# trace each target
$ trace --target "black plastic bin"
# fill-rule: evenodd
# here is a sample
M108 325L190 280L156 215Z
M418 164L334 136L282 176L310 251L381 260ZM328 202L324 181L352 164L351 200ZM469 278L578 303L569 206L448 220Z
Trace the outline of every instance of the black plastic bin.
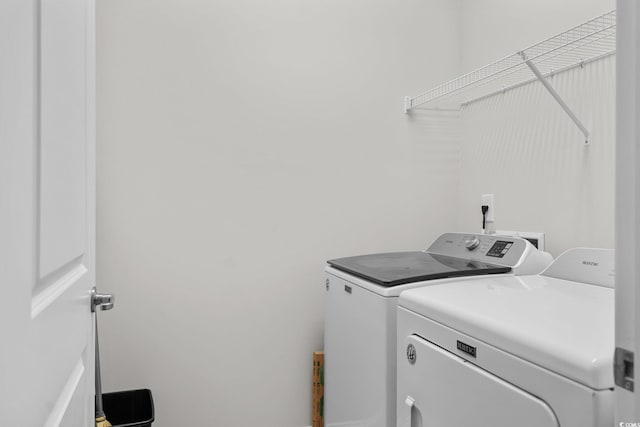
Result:
M151 390L147 389L141 389L139 390L130 390L103 394L103 406L106 417L113 427L150 427L154 419L154 408Z

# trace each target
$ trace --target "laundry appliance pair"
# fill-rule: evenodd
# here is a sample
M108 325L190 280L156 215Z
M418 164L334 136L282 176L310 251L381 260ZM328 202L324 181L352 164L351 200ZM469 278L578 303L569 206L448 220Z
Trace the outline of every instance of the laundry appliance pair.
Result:
M326 294L325 305L325 383L324 416L326 427L391 427L396 425L397 316L398 300L401 293L408 290L436 286L445 287L477 277L509 277L539 273L553 261L550 255L536 249L529 241L516 237L454 233L446 233L438 237L425 251L378 254L344 258L328 261L325 279ZM420 401L409 408L409 413L418 411ZM408 408L402 400L401 410ZM401 362L405 362L403 351Z

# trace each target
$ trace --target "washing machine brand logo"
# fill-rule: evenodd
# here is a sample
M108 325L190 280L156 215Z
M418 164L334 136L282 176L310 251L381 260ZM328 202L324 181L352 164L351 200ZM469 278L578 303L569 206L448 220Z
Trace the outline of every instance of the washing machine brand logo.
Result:
M415 348L413 344L409 344L407 347L407 352L406 350L407 356L407 358L410 364L415 364L416 360L416 352Z
M619 425L619 427L640 427L640 422L620 422Z
M584 265L593 266L595 267L599 265L599 263L598 262L590 261L583 260L582 263ZM639 427L640 427L640 425L638 426Z
M459 341L457 341L457 349L475 358L476 356L476 347L471 346L463 342Z

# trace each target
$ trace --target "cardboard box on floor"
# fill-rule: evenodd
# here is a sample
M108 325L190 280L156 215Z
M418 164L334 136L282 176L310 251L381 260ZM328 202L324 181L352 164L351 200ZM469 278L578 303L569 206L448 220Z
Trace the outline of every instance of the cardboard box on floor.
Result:
M324 399L324 352L313 352L313 358L312 407L312 427L324 427L323 413Z

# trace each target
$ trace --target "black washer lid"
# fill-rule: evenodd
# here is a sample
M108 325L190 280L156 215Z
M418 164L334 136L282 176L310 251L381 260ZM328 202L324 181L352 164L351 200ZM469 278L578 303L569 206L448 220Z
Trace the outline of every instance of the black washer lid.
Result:
M394 252L392 253L373 254L329 260L328 264L337 269L387 287L422 281L477 275L504 273L510 272L512 268L472 260L422 252Z

